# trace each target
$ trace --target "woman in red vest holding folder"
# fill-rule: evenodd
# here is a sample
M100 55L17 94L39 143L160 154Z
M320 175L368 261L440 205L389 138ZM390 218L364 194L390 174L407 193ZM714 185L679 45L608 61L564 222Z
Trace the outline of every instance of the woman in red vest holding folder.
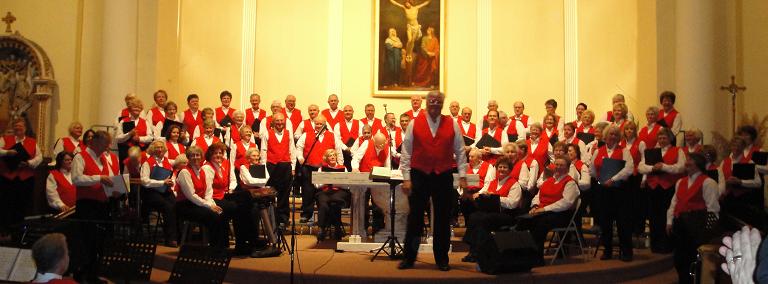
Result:
M71 175L73 155L72 153L64 151L56 155L56 165L54 169L49 172L49 175L46 180L46 195L49 206L58 212L64 212L75 206L76 196L76 190L72 182Z
M613 225L615 221L618 230L621 250L620 259L624 261L631 261L633 256L631 235L630 210L632 201L632 196L623 184L633 172L633 161L632 157L627 149L618 145L622 133L617 125L610 125L605 128L601 137L605 144L597 149L592 156L591 176L596 178L596 183L592 185L596 192L600 209L600 217L598 221L601 229L601 243L604 247L604 252L600 259L604 260L611 259L613 250ZM601 171L610 171L605 173Z
M161 141L154 141L150 145L147 151L149 157L142 163L140 171L141 187L142 192L141 199L146 210L152 209L156 210L162 215L164 222L163 231L165 235L165 242L166 246L173 247L177 247L177 233L175 207L175 196L172 189L175 183L173 175L173 167L169 159L165 157L167 151L165 143Z
M740 177L737 176L736 168L740 164L755 164L752 160L743 154L748 145L746 140L740 136L735 136L730 142L731 154L724 158L720 166L719 191L721 195L721 205L723 214L735 217L753 226L759 227L766 220L761 220L763 215L761 214L762 208L758 208L754 204L754 199L758 198L759 192L762 188L760 178L756 168L750 173L745 173ZM730 229L737 228L741 225L737 225L732 228L728 227Z
M203 152L199 147L193 146L187 150L186 155L189 161L188 166L180 170L177 177L177 182L175 187L177 199L177 212L180 219L185 220L189 220L201 223L207 228L210 234L210 245L222 248L228 247L228 242L226 224L225 220L222 214L224 210L216 204L213 199L212 177L208 177L206 171L202 169L203 161Z
M42 154L37 144L35 139L26 135L27 129L25 120L23 118L12 121L12 135L4 135L0 141L0 197L1 195L0 205L0 231L6 230L8 226L21 222L27 209L31 203L34 184L34 170L42 161Z
M665 233L665 213L673 196L675 183L684 175L685 169L685 155L682 150L670 144L674 135L668 128L662 128L659 132L657 139L657 148L661 149L662 160L649 165L650 161L647 161L646 154L641 155L641 161L638 166L638 172L644 175L641 187L648 188L649 203L648 216L650 231L651 250L655 253L669 253L672 249L669 238ZM648 149L644 152L648 153Z
M718 200L719 194L716 182L705 174L707 161L703 154L691 153L685 163L686 176L678 180L675 186L675 191L666 214L666 232L673 237L675 245L674 257L675 267L678 273L679 283L693 283L690 274L691 263L696 262L697 250L699 246L708 242L707 236L712 236L711 232L712 228L707 228L707 217L716 217L720 210Z
M479 186L470 186L467 188L462 189L462 197L460 200L460 209L465 219L465 223L469 226L470 215L476 211L476 207L471 197L476 193L480 191L484 186L492 181L496 178L496 171L494 165L482 160L482 153L478 148L474 148L469 151L468 158L467 174L477 174L479 177Z

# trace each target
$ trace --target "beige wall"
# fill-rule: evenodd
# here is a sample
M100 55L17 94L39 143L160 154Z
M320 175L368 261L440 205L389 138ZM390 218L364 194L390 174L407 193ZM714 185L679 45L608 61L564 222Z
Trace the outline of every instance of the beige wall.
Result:
M766 49L768 42L768 2L762 0L742 0L741 33L743 37L740 44L743 48L743 79L736 79L739 83L747 86L747 91L743 93L743 99L739 101L742 111L750 114L754 113L758 114L762 117L768 115L768 80L765 79L768 72L768 52Z

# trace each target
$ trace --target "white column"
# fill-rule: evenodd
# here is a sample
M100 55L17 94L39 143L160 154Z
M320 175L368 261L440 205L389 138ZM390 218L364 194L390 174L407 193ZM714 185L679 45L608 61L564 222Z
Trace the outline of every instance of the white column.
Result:
M343 0L329 0L328 24L327 79L327 86L326 95L333 94L337 94L343 102L341 91L342 85L342 59L343 14Z
M492 96L492 0L479 0L477 4L477 74L476 117L482 118L486 114L481 112Z
M718 81L715 77L715 54L713 49L716 44L715 35L715 0L676 0L676 16L675 82L676 106L683 116L683 129L694 127L701 129L703 133L711 133L715 128L715 117L727 117L728 106L717 108L715 102L715 96L718 92ZM721 120L728 124L728 118ZM722 114L717 114L719 109Z
M116 0L103 2L103 21L101 67L101 78L100 91L97 111L99 112L96 124L107 124L111 125L116 121L118 112L124 107L123 98L127 93L136 92L137 64L137 32L138 4L137 0ZM146 106L150 102L144 102Z
M256 19L257 11L257 5L256 0L243 0L242 38L241 65L240 107L238 108L243 109L250 108L250 96L254 91L255 56Z
M579 90L578 40L578 21L577 0L563 0L564 8L564 48L565 52L564 57L564 75L565 91L564 95L565 101L561 108L564 109L564 117L569 121L575 120L576 116L575 107L579 102Z

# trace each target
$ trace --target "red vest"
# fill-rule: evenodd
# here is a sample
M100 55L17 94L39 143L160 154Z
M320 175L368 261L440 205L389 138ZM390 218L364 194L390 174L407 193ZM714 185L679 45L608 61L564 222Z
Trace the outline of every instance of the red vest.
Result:
M672 109L669 113L664 113L666 112L662 109L659 110L659 116L658 114L659 121L664 120L668 127L671 128L678 113L676 109Z
M682 148L687 157L691 152L696 153L701 153L702 151L702 145L700 144L698 144L693 147L693 151L689 150L689 147L684 147Z
M465 130L461 119L460 119L456 122L458 123L460 127L459 128L463 136L466 136L474 139L476 136L476 126L475 124L470 122L470 124L467 130Z
M148 135L148 127L146 122L147 121L142 118L138 118L135 123L135 128L132 130L135 132L134 136L142 137ZM132 142L134 141L130 139L125 142L128 146L139 146L143 148L145 145L145 143L138 143ZM131 118L129 117L125 117L122 122L131 122Z
M195 171L188 165L185 169L189 172L192 182L194 193L201 198L204 199L207 188L206 183L206 175L204 170L200 169L200 175L198 176L195 175ZM187 198L181 190L180 185L177 181L175 188L176 192L177 192L176 196L176 200L179 201L187 200Z
M324 152L328 149L335 149L335 142L334 133L326 131L321 135L323 136L320 141L316 144L310 155L309 151L315 140L315 135L311 135L310 136L308 132L305 137L305 142L303 151L303 155L305 158L305 164L312 166L318 166L322 165L323 161L323 156Z
M223 108L224 107L217 107L215 110L215 118L217 122L221 123L225 116L229 116L230 118L231 119L235 110L235 109L230 107L227 112L228 113L224 113Z
M291 162L290 157L290 143L289 139L293 138L289 136L289 132L287 129L283 129L283 134L282 141L278 141L274 129L269 128L268 132L267 149L267 161L270 163L275 164L283 162Z
M395 127L395 137L392 138L393 142L395 143L395 147L399 147L402 143L402 129L398 127ZM386 135L389 136L389 131L387 131ZM389 139L391 137L388 137L388 138Z
M580 160L574 160L576 161L572 161L572 163L575 167L580 174L583 168L584 164L581 160Z
M661 128L661 126L657 122L649 132L648 126L643 127L638 134L638 139L645 142L646 146L648 149L656 147L657 141L658 132Z
M502 134L504 131L498 127L497 127L494 133L494 135L492 135L493 138L501 144ZM483 135L488 134L490 128L486 128L482 130ZM460 128L461 130L461 127Z
M185 152L185 146L180 143L176 143L179 148L178 152L174 147L170 141L166 141L167 152L166 155L168 159L170 159L175 160L178 155L186 153Z
M412 109L405 112L410 118L412 121L415 117L414 116L414 112ZM420 117L426 113L425 109L420 109L416 117Z
M595 167L596 177L600 177L600 170L602 166L604 158L610 158L618 160L623 160L623 147L617 145L613 150L611 156L608 156L607 151L607 147L608 146L604 145L598 149L595 157L593 166Z
M499 187L498 182L499 184L500 177L498 177L491 182L488 187L488 193L501 196L502 197L507 197L512 186L517 183L518 179L508 176L507 180Z
M331 191L335 191L340 189L341 188L332 184L324 184L323 186L319 188L319 190L324 192ZM341 169L345 169L345 166L342 164L337 164L336 166L332 166L326 163L323 163L322 166L324 168Z
M678 179L679 179L684 175L680 174L658 173L660 174L649 174L647 177L647 183L652 189L660 186L664 189L669 189L673 188ZM678 158L679 151L678 147L670 146L662 158L664 164L670 165L674 165L678 161L679 157Z
M434 173L439 174L444 172L450 170L455 162L453 147L455 135L454 124L455 123L451 117L447 115L441 115L438 128L435 137L432 136L425 113L417 117L413 122L413 145L411 161L411 168L427 173Z
M706 210L706 204L703 195L702 188L703 182L709 177L704 173L700 173L698 176L689 187L689 177L687 176L680 179L676 193L677 201L674 212L674 216L677 217L682 213L694 211Z
M573 178L567 175L558 182L557 183L554 177L548 178L542 185L539 192L539 208L543 208L558 201L562 199L564 190L567 183L573 181Z
M377 118L375 118L371 121L366 118L368 117L361 119L360 122L366 125L370 125L371 127L371 136L375 135L377 132L381 132L382 134L386 135L386 131L383 125L381 120Z
M339 122L339 133L342 143L347 143L347 142L350 138L355 139L359 136L360 130L360 122L356 120L352 119L352 125L351 129L347 129L347 121L343 119Z
M584 125L583 123L577 127L575 133L584 133ZM591 126L590 127L586 132L587 133L594 134L595 132L595 128Z
M299 125L302 121L302 117L300 109L294 108L289 115L286 115L287 119L291 121L292 129L290 130L295 133ZM287 109L283 109L285 110L283 111L287 113Z
M195 138L194 143L194 144L202 149L203 153L207 152L207 148L208 149L210 145L205 142L204 136L202 136ZM211 145L214 143L220 142L220 140L218 137L214 136L212 139Z
M477 174L479 177L479 182L478 186L469 186L467 189L474 191L481 189L484 185L486 175L487 177L487 172L490 165L490 163L483 161L482 161L479 169L475 173L471 165L467 167L467 174Z
M28 167L20 167L15 170L9 170L3 159L0 159L0 171L1 175L7 179L12 180L17 177L21 180L26 180L34 176L34 170ZM30 137L25 137L22 143L23 148L27 151L30 156L30 159L35 157L37 152L36 140ZM15 136L11 135L5 135L3 138L5 143L4 150L10 150L16 143ZM28 190L32 190L31 188Z
M314 127L314 123L311 119L307 119L302 121L302 133L306 133L307 136L314 136L315 134Z
M213 196L212 194L213 199L218 200L223 199L225 194L229 191L230 177L230 168L231 166L229 161L225 159L222 162L219 168L219 172L216 172L215 168L210 164L209 165L214 171L214 177L212 182Z
M531 163L534 159L538 162L539 168L539 173L543 172L544 166L548 158L548 149L549 145L548 141L544 139L544 136L540 136L536 149L532 149L531 144L531 140L529 139L525 140L528 147L526 162L530 168Z
M375 148L374 144L373 139L369 139L366 152L360 162L359 168L360 172L371 172L374 167L379 167L385 165L387 160L389 157L388 153L389 145L385 145L383 149L377 154Z
M614 120L613 111L611 110L612 111L607 111L606 118L605 120L611 122L615 121Z
M161 111L159 106L157 106L150 109L151 117L150 116L152 125L157 125L157 123L158 123L165 120L165 116L162 111Z
M330 109L324 109L321 113L326 119L326 121L329 125L331 129L333 129L337 123L344 121L343 111L339 110L337 112L335 116L335 117L331 115Z
M519 132L516 128L516 122L517 120L513 117L510 119L509 126L507 129L507 134L518 135ZM521 121L524 127L527 128L528 126L528 122L529 116L525 115L521 115Z
M157 164L158 164L156 158L153 156L152 156L148 158L146 162L148 163L150 171L150 173ZM173 167L168 159L163 159L161 163L160 163L162 167L170 171L173 171Z
M266 114L265 110L261 109L258 110L258 113L256 117L254 117L253 110L252 108L249 109L244 112L246 113L245 118L245 123L248 125L253 125L253 124L255 120L259 120L259 121L263 120L266 115Z
M727 180L732 176L733 172L733 159L731 155L725 157L721 164L724 179ZM737 190L735 191L731 190L731 186L726 186L726 193L723 195L728 195L732 193L736 196L740 196L746 192L742 190ZM742 154L737 163L748 163L752 160L747 159Z
M248 149L252 148L256 148L256 144L251 142L250 141L247 149L241 142L237 142L236 145L235 154L235 158L234 163L235 169L240 169L238 168L242 165L247 164L247 161L248 157L246 157L246 153ZM268 141L268 146L271 141Z
M63 150L70 153L74 153L76 146L83 142L79 140L78 139L77 143L79 144L75 145L75 141L74 143L72 137L66 136L68 137L64 137L60 140L62 141Z
M66 206L71 207L75 205L77 196L76 189L72 183L68 180L66 178L63 173L58 170L51 170L50 173L54 178L56 182L57 187L56 189L61 200Z
M84 151L80 153L84 161L83 175L92 176L97 176L102 175L111 176L119 174L118 163L117 157L111 153L102 154L99 158L102 164L103 168L100 170L96 164L95 161L88 151ZM90 199L100 201L106 201L107 197L100 182L90 186L76 186L77 200L84 199ZM111 165L108 165L107 160L107 155L109 155Z
M184 116L183 123L189 135L189 137L192 137L194 133L196 128L199 128L200 133L202 133L202 126L203 122L202 117L202 112L200 111L197 112L197 117L195 118L194 119L192 113L189 109L184 111Z
M118 118L118 121L122 120L123 118L131 116L130 115L130 110L126 107L121 110L120 115Z

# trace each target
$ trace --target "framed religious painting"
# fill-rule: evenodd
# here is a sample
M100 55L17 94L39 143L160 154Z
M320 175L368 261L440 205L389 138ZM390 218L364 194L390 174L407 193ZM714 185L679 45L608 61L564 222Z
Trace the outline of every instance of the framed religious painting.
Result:
M428 91L438 90L443 91L445 84L444 68L445 52L444 44L445 24L445 0L374 0L374 40L373 63L373 95L380 97L406 97L414 95L426 95Z

